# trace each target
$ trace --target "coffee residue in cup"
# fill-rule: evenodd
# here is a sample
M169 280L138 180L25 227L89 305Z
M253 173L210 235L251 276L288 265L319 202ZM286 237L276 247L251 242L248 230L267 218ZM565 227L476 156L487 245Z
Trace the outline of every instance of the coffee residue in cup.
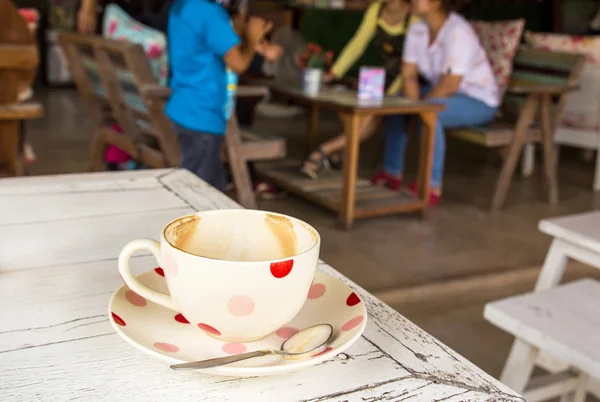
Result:
M297 246L297 235L294 229L294 226L291 220L286 217L277 215L267 214L265 217L265 223L274 236L277 240L281 248L282 258L293 256L296 254Z
M201 218L196 215L191 215L171 223L165 230L165 237L173 246L182 250L188 252L191 245L190 242L193 237L194 236Z

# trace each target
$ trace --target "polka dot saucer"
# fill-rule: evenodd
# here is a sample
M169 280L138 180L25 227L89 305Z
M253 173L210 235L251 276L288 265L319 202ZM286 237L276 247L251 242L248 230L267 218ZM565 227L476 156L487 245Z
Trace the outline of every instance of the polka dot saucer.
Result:
M303 308L291 322L271 335L258 341L245 343L228 343L211 337L188 322L184 316L149 301L133 292L125 284L114 293L109 305L109 319L116 332L126 341L135 347L153 356L172 364L208 359L262 349L279 348L285 340L300 330L319 324L326 323L333 325L334 333L327 349L307 359L299 360L284 359L278 356L267 356L200 371L207 374L239 377L281 374L312 366L327 360L344 351L360 337L366 326L367 316L366 308L358 296L344 283L326 274L317 272ZM165 293L169 293L162 268L157 268L137 276L140 282L153 289Z

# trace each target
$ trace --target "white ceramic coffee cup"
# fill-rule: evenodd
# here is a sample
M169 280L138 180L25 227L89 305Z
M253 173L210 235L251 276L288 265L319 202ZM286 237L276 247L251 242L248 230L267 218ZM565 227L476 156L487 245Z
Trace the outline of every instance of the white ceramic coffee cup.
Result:
M153 302L180 313L192 324L214 337L232 342L248 342L267 336L291 321L303 306L315 274L320 248L320 237L317 231L309 225L295 218L269 212L239 209L201 212L179 218L167 224L162 233L160 242L150 239L138 239L127 244L121 252L118 263L120 273L129 288L139 295ZM170 294L160 293L141 284L130 272L129 260L134 253L145 250L151 252L164 270Z

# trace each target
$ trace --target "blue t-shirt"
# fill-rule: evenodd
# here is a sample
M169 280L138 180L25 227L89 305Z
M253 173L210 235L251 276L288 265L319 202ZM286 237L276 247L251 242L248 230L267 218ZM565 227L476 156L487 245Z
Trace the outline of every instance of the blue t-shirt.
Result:
M222 6L208 0L175 0L170 13L168 27L168 43L171 72L170 86L173 92L166 106L166 113L175 123L192 130L220 135L224 135L226 126L226 116L224 112L226 108L228 82L225 64L223 58L226 53L241 41L234 31L230 17Z

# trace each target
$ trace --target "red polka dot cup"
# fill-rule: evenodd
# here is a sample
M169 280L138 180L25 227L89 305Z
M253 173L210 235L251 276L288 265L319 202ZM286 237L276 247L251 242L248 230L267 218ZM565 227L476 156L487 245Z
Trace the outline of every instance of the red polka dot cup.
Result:
M163 230L160 242L150 239L137 239L127 244L120 253L118 265L121 276L132 291L153 302L177 312L185 319L213 337L232 342L247 342L257 340L269 335L290 322L303 306L315 274L320 248L320 237L317 231L309 225L295 218L269 212L239 209L201 212L179 218L169 223ZM160 293L141 284L130 272L129 259L137 251L150 251L163 269L170 294Z

